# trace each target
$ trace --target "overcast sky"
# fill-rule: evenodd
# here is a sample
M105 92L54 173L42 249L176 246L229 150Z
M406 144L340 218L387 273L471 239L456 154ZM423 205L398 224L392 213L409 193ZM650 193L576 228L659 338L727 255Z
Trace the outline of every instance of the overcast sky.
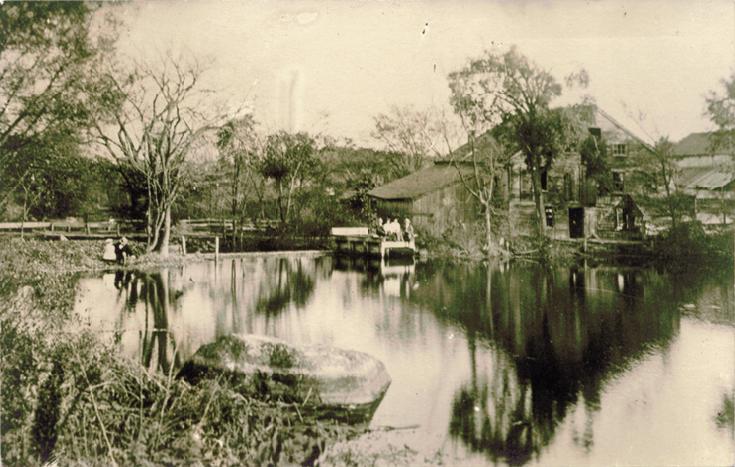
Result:
M711 128L704 115L704 95L735 69L735 1L540 1L404 2L343 0L339 1L265 1L243 2L201 1L138 2L124 9L128 31L123 35L123 50L141 55L153 50L185 50L214 61L208 75L216 87L235 100L246 96L253 101L256 117L268 129L280 128L325 132L336 137L349 137L361 144L369 143L374 114L387 111L391 105L447 106L448 93L446 75L489 47L516 44L521 52L562 80L570 72L584 67L590 75L589 93L601 107L641 135L641 131L627 115L645 113L644 130L653 136L668 135L676 141L691 132Z

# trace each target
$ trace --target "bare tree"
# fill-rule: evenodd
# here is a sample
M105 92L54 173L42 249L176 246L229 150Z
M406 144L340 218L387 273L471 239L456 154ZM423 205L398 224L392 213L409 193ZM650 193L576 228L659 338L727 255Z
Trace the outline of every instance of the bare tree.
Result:
M391 161L397 176L403 176L422 168L427 158L437 154L442 142L441 128L437 127L438 115L434 109L417 110L409 106L402 107L393 106L388 113L382 113L374 117L375 128L371 134L371 136L382 143L385 150L396 155Z
M203 70L196 61L172 56L169 52L155 66L145 63L135 63L127 73L115 69L105 73L106 87L100 91L105 93L107 99L117 102L116 111L101 115L103 119L96 122L94 134L98 143L102 145L118 164L130 167L145 176L148 197L147 222L147 251L157 251L163 256L168 256L171 222L171 208L179 195L187 170L186 161L206 133L219 127L228 117L212 105L211 92L202 88L200 81Z
M460 123L460 133L465 144L457 150L450 150L450 159L457 170L462 184L471 196L480 204L484 220L486 250L487 256L494 256L503 252L493 233L493 220L496 215L496 203L497 179L508 161L508 155L490 131L501 120L501 109L496 101L486 101L479 95L482 91L478 89L476 79L471 73L457 72L449 75L449 86L451 91L450 102ZM447 120L443 118L442 133L445 137L445 145L452 147L452 139L456 138L456 131Z

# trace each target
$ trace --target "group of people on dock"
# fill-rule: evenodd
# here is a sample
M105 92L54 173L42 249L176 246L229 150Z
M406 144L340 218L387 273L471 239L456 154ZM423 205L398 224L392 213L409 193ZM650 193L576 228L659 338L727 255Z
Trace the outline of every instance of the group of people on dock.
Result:
M403 229L397 218L389 219L384 223L382 218L378 217L375 222L374 233L379 237L384 238L389 241L412 241L415 237L413 226L408 218L404 219Z

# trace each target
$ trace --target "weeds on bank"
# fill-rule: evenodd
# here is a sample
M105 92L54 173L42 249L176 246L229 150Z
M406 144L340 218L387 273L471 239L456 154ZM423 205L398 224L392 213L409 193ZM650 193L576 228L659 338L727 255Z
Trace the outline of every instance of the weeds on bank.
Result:
M194 384L178 379L172 372L167 375L149 373L138 364L119 357L112 348L100 342L92 332L77 325L70 313L75 294L76 277L72 274L58 274L58 269L77 270L89 267L88 254L72 242L23 242L24 249L0 248L0 348L1 360L2 460L5 465L26 465L46 462L133 465L196 463L220 465L312 463L332 440L343 439L359 432L357 428L324 422L299 409L300 402L279 397L277 392L269 391L264 399L257 391L235 386L221 379L203 379ZM12 241L12 247L18 247L20 242ZM69 256L59 251L69 249Z

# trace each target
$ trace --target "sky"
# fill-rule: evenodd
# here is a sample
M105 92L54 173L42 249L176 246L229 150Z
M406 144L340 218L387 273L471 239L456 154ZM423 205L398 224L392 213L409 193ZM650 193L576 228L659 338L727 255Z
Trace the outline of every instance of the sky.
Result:
M318 1L201 1L138 1L122 8L126 29L120 39L123 53L139 56L169 50L195 55L208 63L207 82L230 101L247 101L264 128L322 133L339 138L349 138L362 145L378 145L370 136L376 114L388 112L392 106L448 107L447 75L491 47L501 50L512 45L562 82L566 75L583 67L591 80L586 91L606 111L642 137L681 139L689 133L713 128L704 115L704 95L721 87L720 81L735 72L735 1L486 1L390 1L368 0ZM561 96L558 105L579 99L579 92Z

